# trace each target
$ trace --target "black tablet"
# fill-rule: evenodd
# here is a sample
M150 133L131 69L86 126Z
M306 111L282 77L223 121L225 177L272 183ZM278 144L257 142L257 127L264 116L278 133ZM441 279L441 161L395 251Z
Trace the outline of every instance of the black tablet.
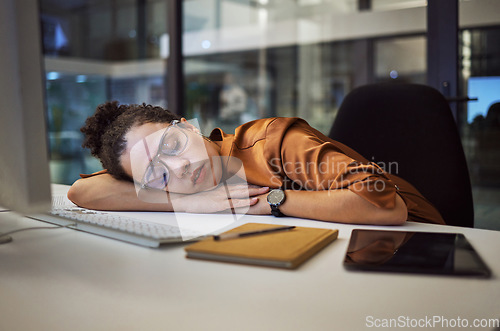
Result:
M490 277L491 271L482 260L463 234L455 233L436 233L354 229L352 233L343 265L350 270L363 270L393 272L434 274L465 276Z

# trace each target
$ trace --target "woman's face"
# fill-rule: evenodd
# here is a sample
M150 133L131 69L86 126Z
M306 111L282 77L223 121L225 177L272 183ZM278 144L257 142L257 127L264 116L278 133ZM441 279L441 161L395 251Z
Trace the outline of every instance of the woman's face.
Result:
M198 133L198 129L182 118L180 125L170 128L171 124L163 123L147 123L132 127L125 136L127 144L126 149L121 158L122 165L126 173L137 183L149 183L148 187L163 189L173 193L180 193L189 194L211 189L218 185L221 179L223 171L219 145L206 140ZM182 151L177 155L169 155L164 146L172 147L170 142L174 142L174 148ZM181 137L182 143L180 147L178 141L172 138L177 134ZM163 153L159 151L160 142L162 142ZM150 165L155 164L155 170L151 171ZM167 169L167 175L163 169ZM163 187L166 181L167 187ZM169 128L165 136L166 129Z

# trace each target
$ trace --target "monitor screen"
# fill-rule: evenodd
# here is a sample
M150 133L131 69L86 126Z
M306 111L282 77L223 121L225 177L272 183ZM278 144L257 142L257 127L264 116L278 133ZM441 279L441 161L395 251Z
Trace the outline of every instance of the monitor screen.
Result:
M14 0L1 0L0 5L0 71L0 94L2 98L0 114L0 207L24 214L46 211L50 208L50 179L46 138L43 76L41 46L40 20L37 0L18 1Z

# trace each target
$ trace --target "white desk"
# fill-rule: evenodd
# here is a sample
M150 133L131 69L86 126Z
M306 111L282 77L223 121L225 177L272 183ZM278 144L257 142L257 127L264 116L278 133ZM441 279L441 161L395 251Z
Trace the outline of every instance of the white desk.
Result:
M390 229L464 233L492 270L494 276L487 280L449 277L350 272L343 269L342 264L351 230L361 227L290 218L279 219L265 216L246 216L242 222L274 223L339 229L339 238L295 271L186 259L183 249L185 244L167 246L157 249L145 248L68 229L19 232L13 236L14 241L0 247L0 330L268 330L365 330L368 316L379 319L399 318L422 319L438 316L448 319L495 319L500 318L500 258L500 232L483 230L409 223L401 227ZM22 227L50 225L28 219L11 218L5 213L0 213L0 232ZM214 216L205 215L207 221Z

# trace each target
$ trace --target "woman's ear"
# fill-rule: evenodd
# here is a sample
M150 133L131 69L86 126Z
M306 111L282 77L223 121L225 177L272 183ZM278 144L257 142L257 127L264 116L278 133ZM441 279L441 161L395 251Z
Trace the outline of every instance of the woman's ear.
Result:
M200 132L200 131L197 127L193 125L189 122L183 117L182 117L180 121L180 122L184 128L199 134Z

